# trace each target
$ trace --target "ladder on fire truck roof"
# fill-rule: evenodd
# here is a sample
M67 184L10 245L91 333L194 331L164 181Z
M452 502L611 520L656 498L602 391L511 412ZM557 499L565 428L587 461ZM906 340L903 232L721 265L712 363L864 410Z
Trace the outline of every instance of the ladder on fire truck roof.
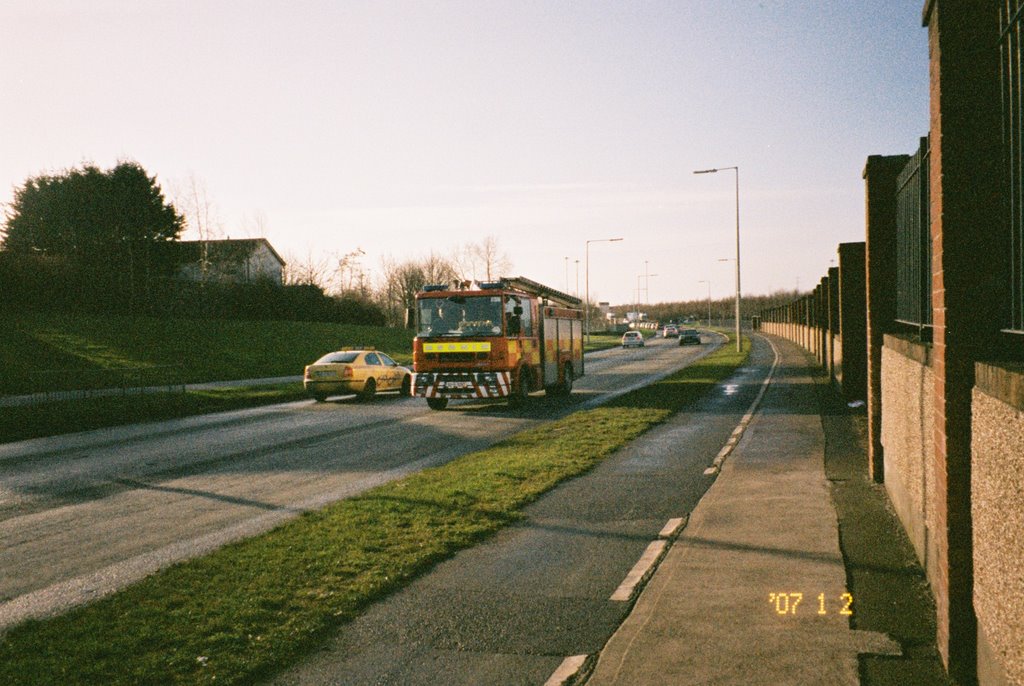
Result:
M583 301L579 298L567 294L552 288L548 287L524 277L520 276L518 277L501 277L500 281L504 282L508 287L526 292L535 294L546 298L554 305L566 307L579 307Z

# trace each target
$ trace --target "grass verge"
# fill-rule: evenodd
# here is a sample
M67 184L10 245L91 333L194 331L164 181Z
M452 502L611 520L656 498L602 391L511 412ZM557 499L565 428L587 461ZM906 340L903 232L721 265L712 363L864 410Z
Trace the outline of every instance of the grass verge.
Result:
M284 376L302 374L302 368L325 353L343 346L369 345L384 351L401 363L411 362L411 343L414 332L402 329L316 322L208 320L38 313L0 319L0 394L22 394L54 389L117 387L122 369L149 371L172 382L183 383Z
M741 355L728 345L663 381L625 395L600 408L579 412L525 431L488 448L302 516L266 534L225 547L209 555L172 566L116 594L53 619L25 623L7 633L0 642L0 684L249 684L294 662L340 624L352 619L372 602L396 590L441 561L518 519L520 509L564 480L584 472L633 439L698 398L747 359L749 342Z
M156 421L290 401L307 397L301 383L230 388L176 393L151 393L82 398L24 406L6 407L0 413L0 443L148 421Z
M602 332L591 332L589 342L585 342L584 351L585 353L621 346L622 333Z

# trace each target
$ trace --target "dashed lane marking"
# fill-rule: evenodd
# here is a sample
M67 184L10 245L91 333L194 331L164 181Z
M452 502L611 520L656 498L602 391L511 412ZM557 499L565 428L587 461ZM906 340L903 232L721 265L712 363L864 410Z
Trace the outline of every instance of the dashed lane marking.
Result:
M721 465L738 444L758 409L761 401L771 381L778 366L780 358L779 353L775 345L771 340L766 338L773 350L774 360L768 374L762 383L759 392L748 410L730 436L725 445L715 458L710 466L703 471L704 475L711 476L718 474L721 469Z
M587 659L588 655L578 655L565 658L556 670L552 674L545 683L544 686L562 686L578 673L585 663Z
M610 597L610 601L626 601L630 600L635 589L651 570L667 547L668 541L660 539L651 542L646 549L639 560L630 571L624 580Z

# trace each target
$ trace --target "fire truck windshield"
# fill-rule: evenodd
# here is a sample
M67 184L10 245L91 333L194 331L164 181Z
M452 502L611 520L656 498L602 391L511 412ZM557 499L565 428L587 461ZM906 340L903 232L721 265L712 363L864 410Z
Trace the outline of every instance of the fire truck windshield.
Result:
M502 332L502 300L500 296L486 296L458 295L438 298L422 298L418 301L419 313L419 328L418 335L422 337L460 337L499 336Z

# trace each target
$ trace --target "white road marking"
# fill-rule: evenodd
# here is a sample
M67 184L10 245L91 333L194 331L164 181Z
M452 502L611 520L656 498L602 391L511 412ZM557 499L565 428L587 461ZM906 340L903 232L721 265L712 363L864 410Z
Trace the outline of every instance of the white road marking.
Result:
M762 383L758 393L748 410L730 436L725 445L715 458L710 466L704 470L704 475L710 476L718 474L725 460L738 444L754 416L778 366L780 358L777 348L770 339L765 338L773 349L774 359L768 374Z
M544 686L561 686L577 673L586 661L588 655L577 655L575 656L567 657L552 674L545 683Z
M659 539L651 542L646 549L639 560L630 571L624 580L610 597L610 601L628 601L632 596L634 590L656 563L668 545L668 541Z
M686 521L686 517L681 517L679 518L673 518L668 521L658 535L661 539L673 539L677 533L684 525Z

